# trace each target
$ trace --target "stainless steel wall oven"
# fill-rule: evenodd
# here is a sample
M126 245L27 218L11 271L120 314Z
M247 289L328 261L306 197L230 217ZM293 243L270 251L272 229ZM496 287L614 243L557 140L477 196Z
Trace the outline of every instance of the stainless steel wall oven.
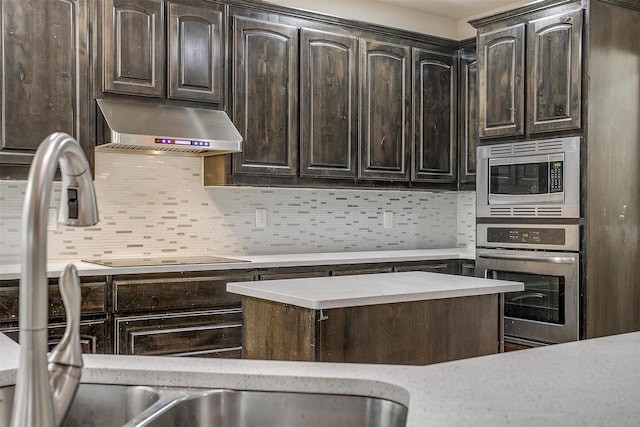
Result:
M580 255L577 249L579 230L579 225L498 224L478 224L478 235L482 237L480 244L485 246L476 250L476 270L483 277L524 282L524 291L504 294L504 329L505 341L528 344L565 342L579 339L579 275ZM530 249L537 245L541 248L554 247L567 249L563 251Z
M476 269L478 275L483 277L524 282L525 291L506 294L503 301L505 341L528 345L550 344L580 339L580 169L580 137L500 144L478 147L477 234Z

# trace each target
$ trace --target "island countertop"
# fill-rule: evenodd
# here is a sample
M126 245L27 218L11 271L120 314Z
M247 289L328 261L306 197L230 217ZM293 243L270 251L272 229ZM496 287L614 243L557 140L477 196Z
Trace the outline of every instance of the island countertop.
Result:
M227 291L245 296L268 300L315 310L416 301L484 295L489 294L522 291L524 287L523 283L417 271L344 276L318 277L295 279L235 282L227 284Z
M95 355L84 355L85 368L82 373L82 383L139 384L154 386L172 386L350 394L387 398L409 406L407 427L447 426L600 426L604 425L635 426L640 418L638 399L640 392L640 332L632 333L425 366L410 366L208 359L184 359L172 357ZM18 346L0 333L0 387L14 384L18 358Z

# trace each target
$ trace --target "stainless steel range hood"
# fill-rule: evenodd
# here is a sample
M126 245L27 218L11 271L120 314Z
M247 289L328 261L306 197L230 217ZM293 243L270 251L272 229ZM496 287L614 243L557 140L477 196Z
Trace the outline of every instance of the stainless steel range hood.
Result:
M149 154L150 153L207 156L238 152L242 150L242 137L224 111L158 104L146 102L115 99L98 99L99 113L99 138L96 151L126 150L133 153Z

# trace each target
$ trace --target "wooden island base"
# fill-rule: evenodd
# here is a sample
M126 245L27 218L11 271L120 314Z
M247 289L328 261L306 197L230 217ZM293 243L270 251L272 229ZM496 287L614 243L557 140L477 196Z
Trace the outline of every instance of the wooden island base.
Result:
M277 360L375 363L421 365L491 354L499 352L500 334L499 294L484 295L317 310L251 297L243 297L244 321L243 348L243 358Z

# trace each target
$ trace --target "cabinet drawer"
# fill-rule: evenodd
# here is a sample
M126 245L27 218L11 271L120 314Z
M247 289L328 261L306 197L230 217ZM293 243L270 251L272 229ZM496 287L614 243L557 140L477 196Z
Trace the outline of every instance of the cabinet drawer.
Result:
M437 261L428 263L420 262L401 265L394 266L394 271L398 272L419 271L450 274L457 274L457 261Z
M363 266L361 267L349 266L345 268L338 268L331 270L331 276L357 275L364 274L369 274L388 273L393 271L393 266L384 266L371 267Z
M147 316L136 316L115 318L116 346L116 354L143 355L165 355L211 357L239 357L242 343L242 309L217 310L183 313L160 314Z
M330 275L330 267L324 266L318 267L303 267L281 268L276 268L258 272L258 276L259 280L276 280L302 278L321 277L326 277Z
M107 336L106 319L100 319L98 320L84 320L80 322L80 341L83 354L103 354L108 346L106 340ZM50 351L60 342L65 330L65 325L63 321L60 323L50 324L48 327L48 350ZM19 327L5 329L0 331L15 341L19 343Z
M198 308L235 305L241 304L241 296L226 292L226 283L237 281L250 281L255 279L253 272L227 273L215 276L197 277L185 277L185 275L171 276L166 275L150 278L150 276L138 276L148 278L122 277L114 277L113 283L114 287L113 297L115 313L141 311Z
M473 261L462 261L460 267L460 275L465 276L474 277L475 275L475 262Z
M81 280L81 314L101 314L106 312L105 304L106 278L100 277L83 277ZM17 280L6 282L7 286L0 285L0 321L14 321L18 319L19 315L19 284ZM65 317L65 312L64 307L58 284L58 279L49 279L48 296L49 317Z

